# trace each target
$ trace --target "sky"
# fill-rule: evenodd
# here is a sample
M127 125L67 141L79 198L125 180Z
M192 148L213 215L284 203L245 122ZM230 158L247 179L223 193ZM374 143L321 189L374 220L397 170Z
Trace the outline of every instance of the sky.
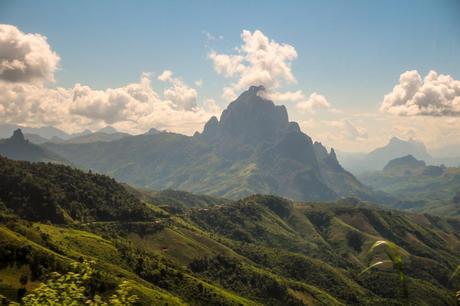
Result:
M68 132L77 132L87 128L94 130L109 125L126 132L141 133L152 127L188 134L201 130L204 123L213 115L219 115L232 100L251 85L265 85L267 98L287 106L290 119L299 122L302 130L314 139L343 151L367 151L384 144L393 136L422 141L432 150L460 140L460 1L437 0L361 1L126 1L46 1L0 0L0 122L33 126L54 125Z

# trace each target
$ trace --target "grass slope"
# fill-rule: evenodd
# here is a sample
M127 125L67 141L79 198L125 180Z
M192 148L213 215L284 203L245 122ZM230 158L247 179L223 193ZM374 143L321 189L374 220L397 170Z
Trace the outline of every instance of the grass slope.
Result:
M71 261L84 258L96 261L98 274L92 289L104 296L110 295L121 280L128 280L143 305L283 305L400 305L397 275L389 268L360 276L360 272L368 265L367 249L375 240L386 239L397 243L403 253L412 302L418 305L455 305L454 291L460 284L457 279L449 282L450 273L460 263L460 220L383 210L355 201L348 200L333 204L311 203L296 203L278 197L255 195L236 202L214 203L208 207L177 210L160 208L140 191L137 198L123 186L106 177L55 165L20 163L3 159L2 172L14 197L4 193L0 207L0 295L12 300L43 282L51 271L66 271ZM24 203L51 203L71 217L64 202L53 202L48 199L67 199L86 191L92 193L92 201L81 201L82 211L93 218L71 218L65 223L39 215L41 210L36 210L37 218L30 218L20 209ZM187 194L179 193L176 207L187 207ZM108 210L105 215L92 214L95 203ZM191 197L190 202L195 203L201 197ZM29 177L30 184L23 181L22 176ZM108 194L116 193L117 197L107 198ZM130 218L116 218L125 214L129 214ZM170 195L167 201L176 201ZM49 188L37 188L41 186L54 186Z
M460 199L455 197L460 191L460 168L451 167L447 168L433 166L417 165L419 166L392 168L381 171L363 174L358 177L361 181L375 189L388 193L403 200L396 208L426 213L430 213L448 216L460 216Z

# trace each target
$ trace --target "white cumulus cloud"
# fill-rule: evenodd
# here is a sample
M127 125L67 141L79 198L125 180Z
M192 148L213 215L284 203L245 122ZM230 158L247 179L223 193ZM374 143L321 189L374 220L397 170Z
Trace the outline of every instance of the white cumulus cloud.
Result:
M327 109L331 108L331 104L327 101L326 97L322 95L315 92L309 96L308 100L297 103L296 106L299 109L303 111L310 112L315 112L316 110L323 109Z
M62 88L48 88L40 84L30 83L20 83L0 81L0 122L5 123L11 123L28 125L33 126L52 125L59 124L61 120L68 118L68 101L72 100L72 95L69 90Z
M454 79L449 75L438 74L436 71L430 71L423 80L417 70L403 72L400 76L399 82L391 92L384 96L380 109L383 112L396 115L409 116L419 115L430 116L460 116L460 81Z
M304 100L305 96L302 90L299 90L295 91L287 91L283 92L277 91L267 91L263 92L263 97L277 102L290 102Z
M47 41L47 37L39 34L26 34L22 32L16 27L12 25L0 24L0 80L11 82L32 82L54 81L54 73L58 66L60 59L56 52L52 51Z
M197 101L198 95L197 91L193 88L184 83L180 78L174 78L171 70L166 70L157 78L161 81L170 83L171 87L164 89L164 97L170 101L175 107L180 108L187 110L193 110L197 105Z
M172 78L172 74L173 74L171 70L165 70L158 76L158 80L163 81L163 82L168 81Z
M160 129L189 134L201 129L203 124L212 116L220 113L220 108L214 103L207 101L189 110L177 107L165 94L161 95L154 91L150 84L151 80L148 74L143 74L139 82L128 84L122 87L96 90L86 85L77 84L70 88L50 88L42 84L26 83L15 83L0 81L0 122L34 126L54 125L70 132L80 131L82 127L96 129L110 124L118 129L133 133L142 132L153 127Z
M149 74L143 73L140 80L120 87L97 90L83 84L76 84L70 88L52 87L46 81L53 81L60 57L51 49L45 37L39 34L25 34L15 27L8 25L0 25L0 122L38 127L52 124L69 132L76 132L86 128L97 129L109 124L120 130L136 133L145 131L153 127L160 129L189 134L201 129L203 124L212 116L220 113L220 107L213 101L208 100L199 106L197 100L198 94L196 90L186 84L169 70L164 71L158 78L168 84L162 94L157 93L151 86L151 78Z
M357 126L350 121L346 119L341 120L333 123L332 125L338 129L339 134L343 136L350 140L363 140L368 138L368 134L366 129L362 127Z
M121 121L133 121L153 111L153 106L159 99L157 94L151 89L149 75L143 74L139 83L133 83L126 86L114 89L110 88L103 90L94 90L88 86L77 84L72 88L72 100L69 105L70 113L93 119L100 119L107 123L112 124Z
M295 83L296 81L291 68L291 62L297 58L297 53L294 47L288 44L280 44L264 35L261 31L257 30L252 32L243 29L241 36L243 43L240 47L236 48L235 54L221 54L214 51L210 52L208 56L213 62L215 71L225 77L233 79L235 81L223 90L223 97L228 100L234 99L238 93L253 85L262 85L269 90L277 88L283 83Z

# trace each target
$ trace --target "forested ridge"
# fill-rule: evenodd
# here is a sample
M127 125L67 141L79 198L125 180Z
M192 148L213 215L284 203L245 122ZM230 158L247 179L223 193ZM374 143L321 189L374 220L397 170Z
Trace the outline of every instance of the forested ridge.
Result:
M64 275L73 271L75 263L93 262L90 281L83 293L85 299L110 301L122 285L125 291L119 298L135 296L137 304L144 305L314 305L403 305L397 273L389 266L361 273L373 260L367 251L376 240L388 240L398 245L404 261L404 271L407 275L410 301L414 305L456 305L455 292L460 285L458 277L450 278L460 260L460 221L456 218L447 218L387 210L350 198L333 203L295 202L275 196L255 195L236 201L205 197L172 191L151 193L120 184L109 177L55 164L20 162L0 157L1 202L0 219L0 294L6 304L39 291L40 284L49 283L54 271ZM382 260L385 255L381 249L376 256ZM33 300L31 296L21 301Z

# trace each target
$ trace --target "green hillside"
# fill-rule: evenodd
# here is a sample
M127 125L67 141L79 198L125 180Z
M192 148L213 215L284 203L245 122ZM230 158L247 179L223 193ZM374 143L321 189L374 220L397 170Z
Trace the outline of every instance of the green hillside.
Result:
M460 168L439 166L427 165L422 161L417 160L410 155L404 157L395 159L389 162L382 171L372 172L360 175L359 178L362 182L376 189L401 199L400 203L395 206L400 209L431 213L450 216L460 216L460 203L454 199L460 190Z
M0 157L0 199L6 207L10 209L23 218L34 221L61 223L125 220L150 220L153 215L152 211L143 203L125 190L123 186L106 176L88 173L67 166L42 163L30 163L18 161L12 161L6 158Z
M173 208L204 208L210 206L216 205L227 204L232 201L224 198L199 194L195 194L188 192L169 189L158 191L154 191L143 189L137 189L125 184L125 188L130 192L137 197L146 201L155 203L158 206L167 206Z
M212 206L189 209L185 208L187 194L180 194L178 206L184 210L172 210L139 192L137 198L123 186L107 177L52 164L17 162L2 158L0 165L3 183L8 182L8 193L2 187L0 219L0 294L7 300L16 300L23 295L31 292L47 279L52 271L68 272L73 261L96 260L96 273L88 290L104 297L110 296L123 280L128 280L132 293L138 295L140 305L182 305L200 305L401 305L397 274L386 268L363 274L359 273L369 264L367 249L375 240L386 239L397 243L404 255L405 271L409 278L410 298L414 305L455 305L454 290L460 286L459 280L448 281L451 273L460 262L460 220L382 210L355 200L346 200L333 204L309 203L296 203L278 197L257 195L234 202L208 203ZM46 202L67 217L62 220L49 218L48 210L34 209ZM70 199L79 203L81 218L71 214L71 207L64 205ZM91 201L75 196L89 192ZM24 205L35 211L32 215L24 213ZM168 191L168 201L174 201L174 192ZM38 181L43 188L36 188Z

